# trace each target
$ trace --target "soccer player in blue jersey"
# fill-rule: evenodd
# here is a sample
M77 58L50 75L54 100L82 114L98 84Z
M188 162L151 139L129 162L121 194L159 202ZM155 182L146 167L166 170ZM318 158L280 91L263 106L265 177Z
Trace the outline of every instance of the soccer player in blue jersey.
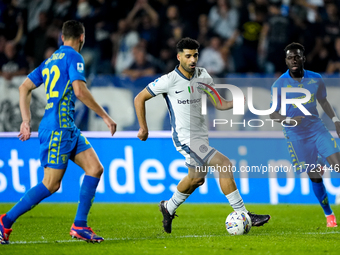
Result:
M284 49L286 56L285 60L288 69L272 86L272 95L274 95L273 88L277 88L277 96L278 102L276 110L269 116L274 120L278 122L282 122L289 127L284 127L284 131L288 146L288 150L293 164L298 172L302 172L306 171L312 183L314 193L324 211L327 221L327 227L337 227L336 218L330 207L326 191L320 170L317 166L318 158L318 154L325 158L335 171L339 172L340 162L340 151L334 139L319 117L317 109L317 101L325 112L334 122L337 134L340 138L340 121L326 98L327 94L324 82L320 74L304 69L305 56L304 55L304 46L298 43L291 43ZM287 105L285 117L279 113L281 104L281 89L286 87L299 88L303 88L309 90L311 94L311 99L303 105L312 115L304 115L301 110L294 105ZM290 99L299 97L302 93L287 93L286 98Z
M30 103L32 91L44 83L47 100L44 116L39 127L40 153L41 164L44 168L44 177L41 183L30 189L10 211L0 216L0 244L8 244L12 225L18 217L31 209L43 200L58 190L70 158L86 172L80 190L80 196L76 216L70 232L70 236L90 242L100 242L105 240L93 232L91 228L87 226L87 217L94 198L96 189L103 171L103 167L99 160L97 155L93 148L74 123L74 105L76 97L101 117L108 127L112 136L116 130L116 124L99 104L95 100L86 86L86 80L84 74L84 60L79 53L85 41L85 29L82 23L72 20L64 23L62 29L62 39L64 43L53 55L32 72L19 88L22 123L20 128L19 139L24 142L30 138L30 122L31 118Z

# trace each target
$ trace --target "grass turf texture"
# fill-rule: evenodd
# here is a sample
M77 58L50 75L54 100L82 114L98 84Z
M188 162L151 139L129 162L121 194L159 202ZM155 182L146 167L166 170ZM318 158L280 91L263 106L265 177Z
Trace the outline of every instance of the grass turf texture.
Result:
M173 234L166 234L162 232L161 214L158 210L157 204L107 204L95 203L89 217L89 224L96 233L104 237L105 241L99 244L93 244L70 238L69 232L76 210L76 204L53 204L43 203L21 217L17 221L13 226L13 231L10 237L11 245L0 245L0 254L60 254L179 254L289 254L339 254L340 244L340 228L326 228L326 221L321 208L317 205L247 205L247 209L259 213L269 213L272 217L269 223L262 227L253 227L248 235L240 236L230 236L227 232L224 225L225 218L232 210L228 204L184 204L178 211L179 217L173 221ZM11 208L12 204L0 204L0 214ZM340 220L340 206L332 206L333 210Z

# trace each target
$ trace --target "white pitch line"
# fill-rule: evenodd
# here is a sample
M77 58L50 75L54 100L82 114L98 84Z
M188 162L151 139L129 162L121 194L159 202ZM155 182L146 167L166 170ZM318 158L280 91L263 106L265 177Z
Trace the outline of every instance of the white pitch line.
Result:
M186 235L184 236L174 236L170 237L166 236L154 237L134 238L106 238L105 241L130 241L156 239L172 239L193 238L198 238L219 237L224 237L229 235ZM45 244L62 243L66 243L79 242L82 240L73 239L69 239L71 240L65 240L45 241L16 241L9 243L12 244ZM320 235L335 234L340 234L340 230L336 232L311 232L299 233L300 234L311 235L315 235L322 234ZM267 235L269 234L264 234L258 233L257 236Z
M225 236L223 235L187 235L185 236L181 236L165 237L167 236L161 237L154 237L134 238L105 238L104 242L105 241L129 241L140 240L159 239L165 239L165 238L169 239L188 238L201 238L214 237ZM69 239L71 240L65 240L45 241L18 241L10 242L10 244L44 244L61 243L65 243L78 242L82 240L73 239Z

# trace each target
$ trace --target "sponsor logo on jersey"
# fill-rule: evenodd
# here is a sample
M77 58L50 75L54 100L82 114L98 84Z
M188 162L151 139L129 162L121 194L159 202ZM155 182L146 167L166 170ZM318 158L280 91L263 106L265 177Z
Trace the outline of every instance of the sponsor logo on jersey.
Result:
M318 82L312 79L306 84L310 85L309 84L317 83Z
M68 159L68 155L67 154L63 154L62 156L61 154L61 158L64 165L66 163Z
M177 99L177 103L180 104L192 104L199 103L201 102L201 98L197 98L199 99L189 99L183 100Z
M156 79L155 81L151 83L154 87L155 86L159 79Z

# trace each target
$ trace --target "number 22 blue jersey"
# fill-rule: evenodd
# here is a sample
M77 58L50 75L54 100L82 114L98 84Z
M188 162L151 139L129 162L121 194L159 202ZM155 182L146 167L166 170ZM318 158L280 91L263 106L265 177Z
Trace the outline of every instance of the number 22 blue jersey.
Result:
M76 80L82 80L86 83L83 57L70 46L61 46L58 50L54 52L50 58L46 60L38 67L27 76L37 87L44 83L47 102L45 109L45 113L39 127L44 129L53 130L61 128L72 129L75 127L74 120L74 108L76 97L73 90L72 82Z

